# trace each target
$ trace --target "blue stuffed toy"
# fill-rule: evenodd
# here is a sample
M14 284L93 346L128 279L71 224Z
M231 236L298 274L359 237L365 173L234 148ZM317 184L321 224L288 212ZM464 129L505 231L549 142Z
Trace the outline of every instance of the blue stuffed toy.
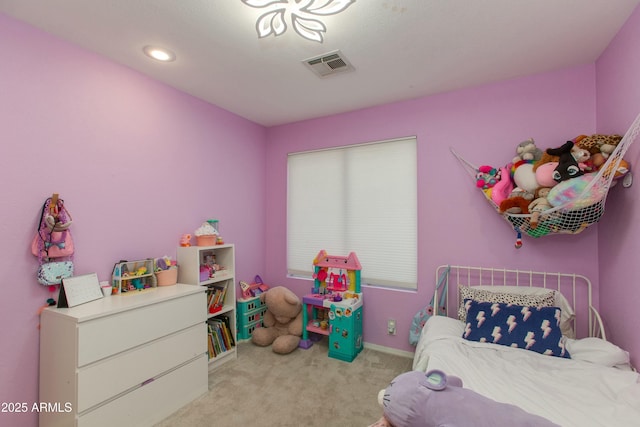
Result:
M370 427L438 427L442 426L453 427L484 427L507 426L530 427L559 427L541 416L531 414L514 405L497 402L468 389L463 388L461 379L438 370L431 370L426 373L418 371L406 372L396 377L387 388L379 393L378 399L383 409L384 417Z

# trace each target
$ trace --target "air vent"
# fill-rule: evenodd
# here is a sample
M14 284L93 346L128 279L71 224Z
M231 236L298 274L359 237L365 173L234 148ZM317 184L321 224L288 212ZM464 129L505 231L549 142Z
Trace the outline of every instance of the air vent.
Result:
M317 75L322 78L331 75L341 73L347 71L352 71L355 69L341 51L337 50L332 52L327 53L320 56L307 59L302 62Z

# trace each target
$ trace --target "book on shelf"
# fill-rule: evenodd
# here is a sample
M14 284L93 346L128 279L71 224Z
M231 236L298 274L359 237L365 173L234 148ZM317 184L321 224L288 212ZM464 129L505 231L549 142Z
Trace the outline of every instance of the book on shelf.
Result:
M230 330L223 319L212 318L207 321L209 345L209 354L210 358L214 357L220 354L230 350L235 346L234 340Z
M217 329L216 330L220 332L220 335L224 344L224 346L227 350L233 348L232 341L230 338L230 331L221 319L212 319L212 323L216 324Z
M235 346L235 342L233 336L231 332L231 324L229 316L225 314L217 317L222 320L224 322L227 332L228 330L230 342L232 347Z
M210 358L216 357L218 355L223 352L222 348L221 348L219 340L218 335L215 331L215 328L211 325L209 325L209 329L208 338L210 342L213 349L213 351L210 351Z
M214 313L219 310L223 308L227 290L227 283L219 284L212 285L207 289L208 309L208 313Z
M208 342L208 358L210 359L216 356L215 351L213 345L213 338L211 332L210 333L209 331L207 340Z

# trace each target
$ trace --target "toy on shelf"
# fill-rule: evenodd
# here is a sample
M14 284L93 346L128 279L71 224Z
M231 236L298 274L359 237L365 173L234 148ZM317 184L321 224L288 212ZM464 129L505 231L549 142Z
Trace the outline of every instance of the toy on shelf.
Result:
M203 282L212 279L216 279L223 278L227 272L225 266L219 264L216 258L216 253L213 251L209 252L203 252L202 261L199 268L200 274L200 281Z
M157 287L157 279L154 273L155 267L155 260L150 258L149 259L134 261L121 261L115 264L112 274L112 291L114 294L125 293L136 290L140 291L146 289Z
M361 266L355 253L351 252L348 256L331 256L327 254L325 250L321 250L313 261L314 269L314 287L312 291L313 294L325 294L332 291L347 291L360 293L360 276Z
M313 261L314 271L313 275L314 283L311 294L305 295L302 300L303 304L303 335L299 347L306 349L312 346L312 340L319 340L323 336L329 336L329 357L351 362L362 349L363 344L362 335L362 298L360 278L361 266L356 254L352 252L347 256L337 256L329 255L322 249Z
M215 219L208 219L207 222L215 231L215 236L216 234L215 241L214 245L220 245L224 244L224 240L222 236L220 234L220 225L219 220Z
M239 340L243 340L250 339L254 330L264 326L264 318L267 308L264 301L259 297L241 298L237 301L237 335Z
M181 247L190 247L191 245L191 241L192 237L191 234L187 234L189 233L185 234L182 234L182 235L179 242Z
M208 222L204 222L194 233L196 237L196 242L197 246L212 246L216 245L217 237L218 233L216 229Z
M168 286L175 285L177 282L178 271L177 262L169 257L164 255L164 257L155 259L155 272L156 276L157 286Z
M240 285L242 292L242 298L246 299L259 296L262 293L268 290L269 286L263 283L263 282L259 275L256 275L253 283L249 284L244 281L240 281Z

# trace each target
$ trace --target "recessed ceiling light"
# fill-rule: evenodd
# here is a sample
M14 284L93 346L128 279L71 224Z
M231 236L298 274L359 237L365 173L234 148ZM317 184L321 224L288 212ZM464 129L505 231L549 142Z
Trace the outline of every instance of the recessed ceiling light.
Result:
M171 51L167 49L151 46L146 46L142 49L146 55L156 60L164 62L170 62L175 60L176 58L175 54Z

